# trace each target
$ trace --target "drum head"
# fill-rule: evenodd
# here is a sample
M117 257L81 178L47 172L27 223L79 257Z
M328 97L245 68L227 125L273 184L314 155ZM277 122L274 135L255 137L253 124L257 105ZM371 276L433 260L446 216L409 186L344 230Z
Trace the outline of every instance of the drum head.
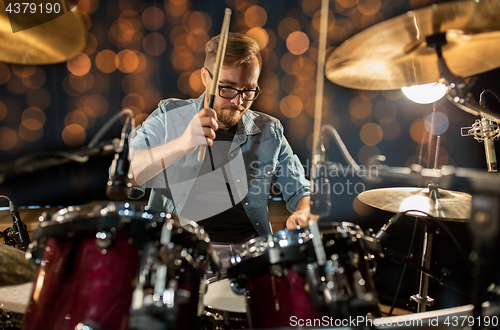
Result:
M233 312L246 313L246 309L245 296L234 293L230 286L230 282L229 279L223 279L208 285L208 289L204 296L204 305L211 308L224 311L229 311Z

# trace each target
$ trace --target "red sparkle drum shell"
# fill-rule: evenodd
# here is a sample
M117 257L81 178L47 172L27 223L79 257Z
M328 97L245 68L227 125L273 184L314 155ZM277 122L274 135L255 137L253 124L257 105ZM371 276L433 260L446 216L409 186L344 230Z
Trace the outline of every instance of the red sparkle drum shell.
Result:
M194 328L198 325L197 315L200 298L200 289L203 283L208 258L206 255L209 245L208 239L202 240L188 228L177 227L162 214L149 212L147 207L127 203L123 204L108 203L71 207L61 210L52 216L51 220L43 221L33 236L33 246L29 252L40 266L34 282L34 288L23 326L24 330L54 329L61 330L73 330L87 327L95 329L136 329L131 323L132 316L131 311L133 294L138 282L138 276L145 253L144 248L152 245L156 246L153 263L154 267L168 262L176 266L168 266L169 272L163 285L174 282L177 289L187 292L188 300L170 309L169 321L174 329ZM196 267L185 266L185 261L180 259L168 260L169 256L194 256L197 261ZM166 246L160 245L163 223L170 224L168 234L170 243Z
M314 261L314 252L311 248L310 234L307 229L289 230L285 229L267 237L259 237L244 244L240 253L232 256L231 262L233 266L229 268L228 273L231 278L246 290L247 311L249 322L251 328L266 328L289 327L291 323L291 318L295 317L303 319L312 318L319 319L328 314L314 306L304 271L307 264Z
M345 307L323 302L323 293L311 288L307 273L308 266L316 263L316 257L312 240L312 234L307 227L296 230L282 230L271 236L253 239L243 245L240 252L232 256L228 275L236 286L246 290L248 319L252 328L266 328L289 327L293 319L305 319L340 318L345 317ZM339 288L339 293L348 301L361 302L363 312L379 315L375 289L370 271L369 259L372 257L364 243L366 238L358 226L346 222L327 224L320 227L322 239L327 259L337 261L342 270L336 274L334 286ZM320 277L328 271L326 267L317 272L316 282L326 284ZM363 296L372 297L370 306L364 306ZM313 297L314 294L321 297ZM341 309L344 314L340 314Z
M155 239L159 234L159 230L164 219L157 215L149 214L141 206L116 204L112 203L107 205L90 205L70 207L59 211L49 220L42 222L33 237L34 246L30 252L40 265L35 281L33 293L25 318L23 329L28 330L45 329L72 330L85 325L102 329L128 329L128 316L140 259L140 242L145 239Z

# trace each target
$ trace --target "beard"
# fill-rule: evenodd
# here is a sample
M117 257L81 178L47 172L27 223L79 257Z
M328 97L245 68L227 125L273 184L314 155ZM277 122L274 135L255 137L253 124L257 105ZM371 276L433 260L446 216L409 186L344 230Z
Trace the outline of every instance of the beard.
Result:
M243 114L248 110L242 107L232 106L227 106L222 108L216 109L214 110L216 111L218 120L225 126L227 127L231 127L237 124L243 115Z

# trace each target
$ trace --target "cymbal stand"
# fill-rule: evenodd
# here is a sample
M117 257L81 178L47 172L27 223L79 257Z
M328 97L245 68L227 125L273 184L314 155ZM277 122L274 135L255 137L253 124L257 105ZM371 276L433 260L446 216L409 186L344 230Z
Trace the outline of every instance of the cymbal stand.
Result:
M425 272L421 270L420 278L419 293L410 297L411 300L417 302L417 312L425 312L428 306L433 306L435 299L428 297L429 275ZM424 237L422 254L421 265L423 269L430 270L431 260L432 247L434 236L436 232L435 226L429 225L428 221L424 220L425 221L423 225ZM429 198L432 198L438 204L439 195L438 186L433 184L429 184Z

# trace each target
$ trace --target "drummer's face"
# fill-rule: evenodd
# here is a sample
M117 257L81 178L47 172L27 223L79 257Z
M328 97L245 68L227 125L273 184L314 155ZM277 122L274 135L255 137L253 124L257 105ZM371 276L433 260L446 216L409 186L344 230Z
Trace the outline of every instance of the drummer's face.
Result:
M260 67L257 59L253 58L250 62L236 66L222 66L219 79L219 86L224 86L231 87L238 90L254 90L258 88L258 80L260 73ZM219 97L219 89L217 89L214 104L214 109L217 114L219 127L226 128L236 125L243 115L251 106L252 102L243 100L240 94L232 99L227 99ZM204 67L202 70L202 79L206 89L205 107L208 107L208 102L209 92L212 82L210 75ZM213 68L209 68L210 72L213 74Z

